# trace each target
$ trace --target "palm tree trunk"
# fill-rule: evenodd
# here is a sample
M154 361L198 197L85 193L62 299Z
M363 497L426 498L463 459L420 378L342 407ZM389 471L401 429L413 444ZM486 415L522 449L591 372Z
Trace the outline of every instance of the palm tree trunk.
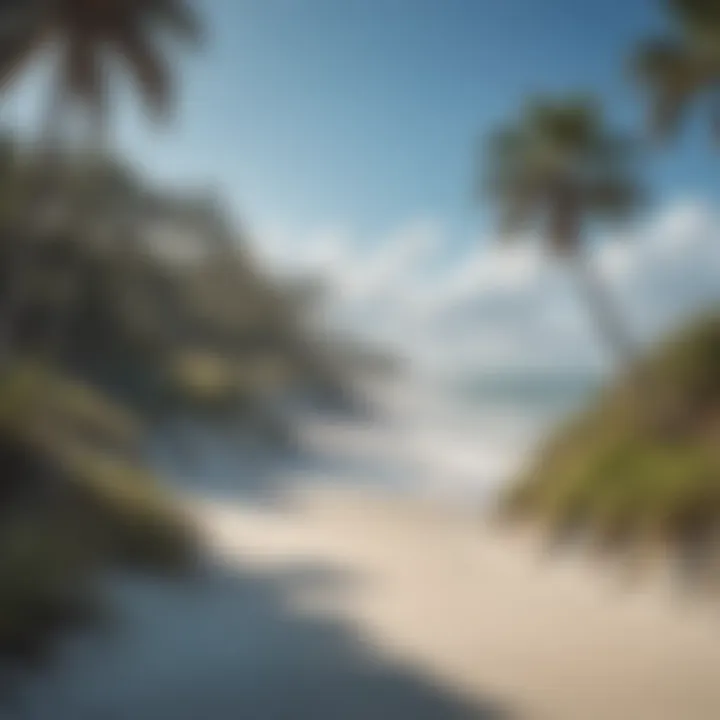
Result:
M575 252L572 257L572 266L579 280L579 288L591 316L596 325L598 334L622 368L631 369L635 366L638 354L636 345L628 331L621 315L603 284L587 255L582 252Z
M627 389L633 400L632 410L637 411L639 421L652 433L664 440L677 437L681 430L683 418L676 408L666 402L666 397L661 384L657 383L651 369L641 363L638 347L629 334L620 312L616 308L587 256L580 252L573 255L573 267L580 281L579 285L587 306L596 324L598 333L614 356L622 372L626 373Z

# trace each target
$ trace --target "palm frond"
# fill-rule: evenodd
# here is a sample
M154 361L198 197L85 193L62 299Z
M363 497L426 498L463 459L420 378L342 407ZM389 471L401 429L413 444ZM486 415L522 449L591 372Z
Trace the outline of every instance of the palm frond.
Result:
M0 9L0 89L4 88L15 80L17 73L23 70L26 64L41 46L46 36L46 26L41 15L37 13L32 3L22 8L18 2L5 2Z
M61 87L70 99L84 102L93 112L102 111L107 97L105 56L116 53L124 59L147 105L158 118L164 118L170 110L172 98L172 73L157 37L164 30L179 39L196 42L202 38L202 28L193 0L107 0L89 3L85 0L0 0L0 91L33 56L37 55L42 43L49 37L58 42L62 50Z
M178 37L193 43L198 43L203 39L204 29L194 6L186 0L150 0L149 5L149 10L156 20Z
M167 118L172 102L172 84L170 71L165 60L159 52L154 48L145 31L135 24L125 29L117 38L117 49L126 61L137 82L140 91L148 107L158 119Z
M638 183L627 177L609 175L598 179L587 189L585 201L587 205L596 215L612 220L625 220L635 214L644 204L646 198Z
M544 98L534 100L526 106L524 114L524 124L529 135L534 138L536 143L541 143L556 154L570 155L585 152L593 145L599 135L602 122L601 112L596 102L585 95L574 95L566 98L561 102Z
M649 39L641 43L633 58L632 67L633 73L640 82L648 84L665 83L681 84L692 74L693 62L689 48L685 44L673 39L660 37Z
M669 0L668 5L670 12L679 22L684 31L696 41L709 46L715 44L720 37L720 4L715 0Z
M650 112L649 125L654 136L663 139L673 134L679 127L689 103L711 77L712 67L708 58L696 54L691 50L675 41L662 39L654 39L642 44L635 58L634 67L636 76L649 92Z

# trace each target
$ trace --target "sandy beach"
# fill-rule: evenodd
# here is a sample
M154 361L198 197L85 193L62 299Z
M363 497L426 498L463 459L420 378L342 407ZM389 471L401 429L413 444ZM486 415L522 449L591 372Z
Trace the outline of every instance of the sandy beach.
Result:
M196 720L203 717L214 720L512 720L716 720L720 715L720 620L716 603L697 604L649 580L631 587L586 560L544 557L533 539L510 534L455 504L376 489L306 484L286 493L282 502L253 502L197 495L186 498L207 547L209 564L203 579L183 584L122 582L113 594L121 614L120 632L109 638L77 643L52 673L26 685L16 711L0 717L40 720Z
M444 414L413 407L364 423L316 420L303 422L303 454L282 458L276 453L252 456L234 446L209 437L193 475L168 466L168 475L184 499L206 545L208 565L203 577L181 585L121 580L112 590L122 629L107 641L90 638L73 646L51 676L27 684L21 700L22 713L8 716L46 720L403 720L712 720L720 718L720 615L716 602L700 602L671 591L658 576L629 586L618 573L579 557L547 557L536 539L491 525L482 511L500 478L495 452L517 461L498 436L496 415L480 428L453 425Z
M208 503L195 507L208 541L228 564L263 575L307 567L320 568L337 582L310 582L287 600L298 615L335 619L351 629L377 658L410 668L477 709L478 718L490 698L500 717L549 719L710 720L720 717L720 626L710 608L689 604L649 581L631 588L587 562L543 559L531 541L501 533L480 519L434 503L366 491L312 488L296 494L285 506L262 510Z

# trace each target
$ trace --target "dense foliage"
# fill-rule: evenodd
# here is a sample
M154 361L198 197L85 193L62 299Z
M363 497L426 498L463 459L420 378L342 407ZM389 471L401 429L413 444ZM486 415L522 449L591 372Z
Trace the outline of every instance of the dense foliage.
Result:
M719 562L716 543L720 526L720 317L714 316L700 320L676 335L643 362L643 373L653 384L655 400L650 418L647 407L639 407L631 379L602 393L591 408L567 424L540 454L538 460L505 497L503 510L512 517L539 521L557 538L582 537L605 549L656 548L666 555L689 554L696 556L714 548L713 563Z
M58 632L97 615L98 571L114 567L174 573L192 568L197 553L192 531L179 507L143 466L141 444L159 424L180 416L232 425L236 419L281 429L280 399L298 391L346 400L340 364L316 341L304 316L300 292L271 282L255 265L217 202L208 197L159 192L128 168L104 158L65 158L39 204L36 181L38 166L35 156L6 140L0 151L0 269L0 322L6 333L0 377L0 655L33 660L43 657ZM18 264L18 249L31 252Z

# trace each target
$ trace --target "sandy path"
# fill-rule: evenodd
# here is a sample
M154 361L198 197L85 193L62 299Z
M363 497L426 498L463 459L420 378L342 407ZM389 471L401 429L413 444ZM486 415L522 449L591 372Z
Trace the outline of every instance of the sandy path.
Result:
M566 562L546 564L519 539L503 538L477 520L416 501L347 490L307 490L286 508L261 510L207 502L195 508L209 541L230 564L259 574L276 572L277 568L312 563L343 573L349 580L348 585L309 587L292 599L296 611L340 619L363 638L379 656L386 655L465 698L499 698L505 708L520 717L557 720L717 720L720 716L720 625L707 607L690 610L680 601L655 590L629 591L595 569Z

